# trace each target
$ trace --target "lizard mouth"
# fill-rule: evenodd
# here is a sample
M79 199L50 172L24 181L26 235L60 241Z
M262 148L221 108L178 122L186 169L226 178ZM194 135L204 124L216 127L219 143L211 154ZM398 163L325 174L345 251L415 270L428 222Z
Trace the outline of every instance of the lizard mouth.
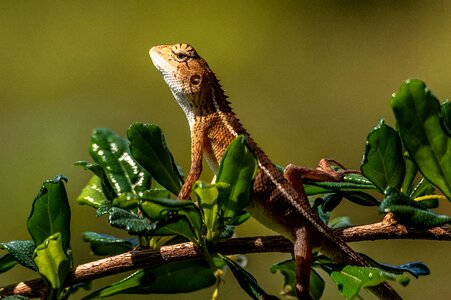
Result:
M165 60L162 57L162 55L158 48L158 46L154 46L149 50L149 54L152 61L155 67L164 75L163 73L165 69L163 66L165 64Z
M149 54L151 59L153 63L157 69L161 74L165 81L173 92L177 93L182 91L182 87L181 83L177 79L174 73L170 71L174 68L165 58L165 54L161 51L161 47L165 46L155 46L150 49Z

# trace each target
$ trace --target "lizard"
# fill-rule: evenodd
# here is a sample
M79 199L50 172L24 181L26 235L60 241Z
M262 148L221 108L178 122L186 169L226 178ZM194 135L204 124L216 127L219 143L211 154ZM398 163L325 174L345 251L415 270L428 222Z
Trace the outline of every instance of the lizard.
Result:
M194 182L200 177L203 157L216 175L222 157L228 146L237 135L244 135L248 146L255 156L258 164L258 170L253 185L251 201L246 208L252 216L264 225L290 239L294 244L294 254L296 269L296 292L299 299L311 299L309 288L310 272L313 248L317 249L337 263L367 266L366 261L341 239L334 235L333 231L317 217L311 208L302 186L302 167L291 164L287 166L283 175L247 132L232 110L227 97L219 81L207 63L190 44L180 44L153 46L149 52L152 62L163 77L178 103L186 115L189 124L191 136L191 167L178 196L179 199L189 199ZM402 299L391 286L385 282L375 287L368 289L381 299Z

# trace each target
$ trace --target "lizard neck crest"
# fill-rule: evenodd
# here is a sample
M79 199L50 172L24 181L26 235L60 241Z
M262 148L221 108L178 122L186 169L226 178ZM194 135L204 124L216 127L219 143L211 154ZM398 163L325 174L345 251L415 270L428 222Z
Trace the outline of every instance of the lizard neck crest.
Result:
M174 45L166 45L156 46L151 49L149 53L154 64L159 71L170 88L175 98L185 113L192 130L194 122L196 116L202 116L214 113L232 113L229 103L218 80L204 59L200 57L192 46L185 44L176 44Z

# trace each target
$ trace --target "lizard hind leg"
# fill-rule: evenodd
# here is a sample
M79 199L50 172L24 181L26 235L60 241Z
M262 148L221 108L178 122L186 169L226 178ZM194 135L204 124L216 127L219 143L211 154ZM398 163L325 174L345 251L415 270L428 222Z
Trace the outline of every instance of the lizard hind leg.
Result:
M290 164L285 168L285 178L287 178L287 174L291 178L290 182L294 185L294 181L298 181L304 179L308 181L327 181L338 182L342 181L346 174L361 174L360 170L351 170L347 169L341 164L337 160L323 158L321 159L317 168L316 169Z
M310 234L308 229L304 226L295 231L294 254L296 269L296 292L298 299L312 299L310 292L310 276L312 261L312 247Z

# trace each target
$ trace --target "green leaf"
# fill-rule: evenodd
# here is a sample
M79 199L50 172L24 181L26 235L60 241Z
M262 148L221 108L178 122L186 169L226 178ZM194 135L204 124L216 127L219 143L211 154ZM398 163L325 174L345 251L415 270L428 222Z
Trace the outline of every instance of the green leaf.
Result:
M164 220L155 222L155 229L152 234L154 236L168 236L173 235L182 236L189 240L197 243L199 240L199 235L195 234L190 223L186 218L180 217L180 218L167 221Z
M435 185L451 200L451 138L444 129L441 122L441 109L438 101L426 87L424 83L418 80L407 80L401 87L398 93L393 95L391 101L391 105L397 121L400 135L411 157L418 166L421 172L429 181Z
M4 298L1 299L8 300L28 300L32 298L30 298L18 295L10 295L12 296L8 296Z
M328 222L328 226L333 229L335 229L352 226L350 219L348 216L340 216L342 217L337 217L333 219Z
M387 280L393 280L398 282L402 285L407 285L410 279L406 276L382 271L377 268L373 267L344 266L326 264L321 267L327 271L338 286L341 294L347 299L352 299L357 296L362 288L374 286L378 285Z
M334 210L341 202L343 198L343 197L342 193L338 192L339 193L328 194L324 196L324 200L322 206L322 210L325 212L330 212Z
M39 192L35 198L33 203L32 210L28 219L27 226L30 233L36 245L42 244L50 236L56 233L61 233L63 247L66 251L70 249L70 222L71 214L64 183L67 180L64 176L60 175L53 179L44 182Z
M133 193L127 192L129 193L124 193L114 199L112 204L113 206L128 210L136 209L138 207L138 203L140 200L138 195Z
M181 188L181 178L179 174L172 155L167 147L164 136L161 130L158 126L150 124L134 123L129 128L127 132L128 140L129 138L131 152L133 156L155 179L155 180L174 194L177 195Z
M202 218L199 209L195 206L193 202L187 200L171 199L157 198L147 197L145 193L140 199L146 200L139 204L143 212L151 221L156 221L155 225L158 230L153 234L169 233L182 235L192 240L193 234L199 238L201 237L202 227ZM189 222L183 222L184 219Z
M115 237L110 235L93 232L85 232L82 234L84 242L89 242L92 253L96 255L114 255L126 252L132 250L137 244L136 239L124 239Z
M246 139L243 135L238 135L228 147L221 161L217 176L217 183L224 183L230 186L230 189L221 189L218 201L218 208L222 211L222 217L226 220L232 220L250 203L250 197L253 186L252 182L258 171L256 158L247 146Z
M139 195L132 193L125 193L121 195L113 200L113 205L121 208L128 209L134 209L138 207L138 205L142 200L158 198L169 198L170 194L169 190L163 189L150 189Z
M93 130L91 139L90 152L92 157L105 171L107 177L117 195L126 192L140 192L150 188L150 182L151 178L149 173L136 162L130 153L128 141L110 130L103 128L98 128Z
M278 270L282 274L284 278L282 291L281 294L285 296L289 296L296 297L296 288L295 290L296 282L296 276L295 265L293 260L288 260L272 265L270 271L275 274ZM313 299L316 300L320 299L323 293L325 286L324 281L314 269L311 269L310 278L310 293Z
M370 265L374 266L382 270L387 271L391 273L401 274L407 272L414 276L416 279L420 276L425 276L430 274L430 270L424 263L420 262L412 262L400 265L392 265L380 263L374 260L366 255L360 253Z
M109 214L112 208L112 203L110 200L106 200L102 202L101 202L99 207L97 208L96 212L96 216L99 217L106 214Z
M308 181L304 184L304 188L307 195L310 196L321 194L333 193L342 192L354 192L364 190L373 190L377 188L365 178L361 183L350 182L346 182L312 181ZM362 178L364 176L359 176Z
M60 299L59 294L63 286L66 276L70 269L70 261L63 246L63 239L60 233L56 233L50 236L41 244L37 246L34 252L33 259L38 269L38 271L48 283L50 289L46 299Z
M77 203L83 205L87 205L96 208L96 209L100 207L101 203L107 200L102 188L102 181L98 176L94 175L89 181L87 186L83 188L82 192L77 198Z
M230 225L237 226L245 222L251 218L251 216L246 210L242 210L240 214L235 217L236 218L231 221L228 226Z
M354 191L350 192L342 191L344 192L338 192L331 194L327 194L324 198L323 210L326 212L330 212L334 210L342 200L343 197L350 201L356 204L364 206L377 206L381 203L378 200L369 194L362 192L358 191Z
M109 222L112 226L124 229L130 234L145 236L150 236L155 230L155 224L149 224L147 218L139 217L135 214L126 210L116 207L112 207L109 216Z
M0 249L6 249L12 257L23 266L32 270L36 271L37 269L32 257L34 251L36 247L34 242L30 240L23 241L12 241L8 242L0 243Z
M225 225L221 220L219 213L218 199L219 193L218 186L215 184L208 184L202 181L197 181L193 187L193 191L196 195L198 199L199 206L203 213L203 218L207 231L207 240L211 241L215 238L221 233L222 229ZM231 187L227 185L226 188L228 189Z
M266 293L258 284L255 278L238 264L226 256L222 255L218 253L218 255L227 265L231 270L234 276L240 285L243 290L253 299L257 300L261 299L265 299L267 297L272 297Z
M406 195L392 188L388 188L385 192L385 197L378 210L383 213L392 212L399 222L407 226L421 229L433 227L451 223L451 217L444 215L439 215L427 210L419 203L411 199Z
M451 224L451 217L446 215L438 215L430 211L422 210L415 208L407 206L401 205L392 205L384 210L386 212L390 212L394 213L397 219L403 224L407 226L421 229L433 227L440 226L444 224Z
M441 104L441 113L442 111L444 130L447 132L448 136L451 136L451 103L448 99Z
M17 264L17 260L10 254L7 254L0 258L0 273L3 273L11 269L12 268Z
M405 174L405 166L402 154L402 144L396 131L387 125L382 119L379 124L371 131L367 138L363 160L361 166L361 170L364 176L373 182L377 186L380 191L384 191L387 186L390 186L400 188Z
M316 300L321 298L324 291L325 285L325 283L321 276L313 269L311 269L310 278L310 293L313 299Z
M409 197L414 198L420 197L422 196L429 195L433 194L434 190L434 186L429 182L425 179L423 177L418 184L412 190L409 196Z
M362 192L343 192L342 194L345 198L354 203L359 205L366 206L379 206L380 202L376 198L369 194Z
M416 176L418 172L418 167L415 163L408 155L409 154L405 151L404 150L404 154L406 170L405 177L402 184L401 191L408 193L411 193L412 186Z
M153 268L149 268L137 271L122 280L95 292L83 298L88 299L102 298L120 294L164 294L187 293L208 287L216 283L216 279L208 264L202 260L191 260L187 261L172 262Z
M105 198L109 200L113 200L117 195L117 194L110 182L106 173L103 167L100 165L96 163L91 163L84 161L78 161L73 165L78 166L82 166L85 170L89 170L94 173L94 175L98 177L100 181L101 190L103 193Z

